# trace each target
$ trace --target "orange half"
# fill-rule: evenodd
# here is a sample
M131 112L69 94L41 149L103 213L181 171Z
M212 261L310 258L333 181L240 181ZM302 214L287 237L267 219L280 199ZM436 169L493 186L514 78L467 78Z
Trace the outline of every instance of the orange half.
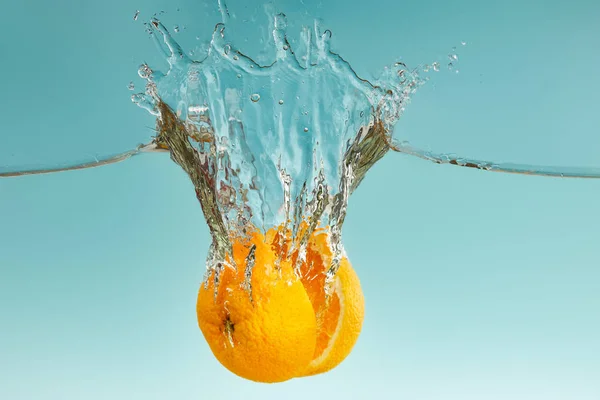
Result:
M317 232L312 237L308 247L306 260L301 269L301 281L305 288L314 310L317 322L317 335L315 353L312 360L301 376L314 375L329 371L341 363L350 353L357 341L361 331L364 318L364 299L359 280L347 257L343 256L338 270L333 280L331 297L327 303L324 289L327 271L331 263L332 257L332 252L328 242L328 235L323 232Z

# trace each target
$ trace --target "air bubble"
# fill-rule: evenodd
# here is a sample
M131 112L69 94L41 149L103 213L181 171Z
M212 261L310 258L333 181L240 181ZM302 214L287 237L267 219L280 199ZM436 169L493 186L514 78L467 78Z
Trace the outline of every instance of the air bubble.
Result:
M233 58L233 60L237 61L238 59L239 61L239 57L236 55L234 55Z
M180 29L181 28L177 25L175 25L173 29L175 33L179 33Z
M260 100L260 95L256 93L250 96L251 101L256 103L257 102Z
M133 20L136 21L137 21L138 17L140 13L140 10L136 10L135 15L134 13Z
M466 41L462 41L461 44L462 46L466 46L467 44L467 42Z
M451 54L447 56L452 60L458 60L458 56L455 54Z
M306 126L303 130L305 133L309 131L309 128L307 127Z
M130 82L127 87L128 89L128 90L132 91L135 90L135 86L133 82Z
M451 70L453 70L454 66L452 62L451 61L448 65L448 69Z
M224 54L227 55L229 54L231 50L231 46L228 44L224 46Z
M281 98L278 103L281 105L285 104L284 103L284 102Z
M440 71L440 64L438 62L434 62L432 65L433 70L437 72Z

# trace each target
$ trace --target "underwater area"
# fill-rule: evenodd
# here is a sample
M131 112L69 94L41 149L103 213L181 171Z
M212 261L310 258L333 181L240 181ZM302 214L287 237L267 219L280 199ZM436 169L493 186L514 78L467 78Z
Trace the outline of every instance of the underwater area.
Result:
M5 398L238 398L368 398L374 394L419 399L461 398L594 399L600 395L600 340L597 200L600 187L600 177L598 91L599 6L592 1L485 4L465 0L449 2L232 1L120 2L75 5L11 4L3 7L8 19L2 47L9 61L0 69L6 89L0 97L5 115L0 137L0 315L10 328L0 333L1 372L7 379L0 392ZM347 358L328 372L266 387L240 378L211 345L209 333L192 306L203 289L218 302L218 285L238 273L248 304L260 305L262 285L253 286L262 272L255 262L275 255L273 265L299 279L309 277L323 231L329 254L317 283L328 300L337 293L336 273L351 261L366 300L362 331ZM228 308L219 344L238 350L242 325L230 320ZM315 309L318 327L328 320Z

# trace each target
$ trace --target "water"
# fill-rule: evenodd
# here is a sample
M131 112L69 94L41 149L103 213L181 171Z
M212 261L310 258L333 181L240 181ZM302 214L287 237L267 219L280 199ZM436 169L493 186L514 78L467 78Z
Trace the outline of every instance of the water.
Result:
M445 165L435 165L388 151L351 195L342 239L367 295L368 326L345 368L316 385L311 379L295 381L297 396L285 386L268 388L244 384L227 391L211 382L225 379L206 346L199 346L197 333L179 335L173 347L173 332L184 330L193 316L189 297L197 290L210 238L203 221L187 175L164 154L139 157L101 170L0 180L3 303L2 320L15 329L4 330L2 356L12 368L0 398L40 398L52 390L60 398L94 397L102 379L102 397L124 398L124 378L131 397L150 391L170 397L197 392L199 397L232 398L243 389L246 398L367 397L376 392L409 399L488 398L491 387L499 398L537 398L542 392L556 399L598 399L600 320L596 317L599 300L597 182L507 176L463 169L471 159L488 161L487 169L503 160L571 165L594 165L597 140L593 90L600 89L593 67L598 61L600 3L591 1L534 3L452 2L344 2L334 0L317 10L333 32L331 47L349 61L362 78L387 63L402 60L412 69L417 63L438 61L441 69L417 93L394 128L398 146L437 151ZM195 47L209 41L218 13L204 19L197 1L184 3L179 14L167 2L137 5L125 2L50 4L15 2L4 8L8 30L15 39L4 43L13 63L4 63L4 108L12 117L3 121L0 169L29 165L46 168L126 150L149 141L155 127L153 116L131 103L129 96L145 90L136 68L146 60L152 69L166 71L142 25L158 10L168 10L160 19L185 50L195 50L194 59L203 60L206 48ZM275 59L255 57L259 52L237 37L229 41L262 65ZM299 21L284 1L292 50L298 52L293 22ZM457 43L459 75L446 70L453 44ZM233 19L247 15L230 0ZM243 30L227 22L227 38ZM141 375L160 375L150 388ZM163 359L187 368L164 368ZM139 19L133 22L134 9L141 8ZM434 380L442 384L424 387L422 383ZM188 29L174 34L174 24ZM339 379L357 384L339 386ZM133 79L136 91L126 88Z

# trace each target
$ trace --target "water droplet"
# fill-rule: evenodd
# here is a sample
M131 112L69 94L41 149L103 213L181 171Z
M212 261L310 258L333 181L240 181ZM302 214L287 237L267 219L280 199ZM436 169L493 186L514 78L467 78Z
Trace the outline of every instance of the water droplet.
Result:
M303 129L305 133L309 131L309 129L310 128L306 127Z
M433 70L437 72L440 70L440 64L438 62L434 62L432 65Z
M278 103L281 105L285 104L284 103L284 102L281 98L281 101L280 99Z
M128 90L132 90L131 91L135 90L135 86L133 82L131 81L128 85Z
M259 101L260 99L260 95L255 93L256 94L252 94L250 98L252 102L256 102L255 103Z
M147 79L151 76L152 72L152 71L148 65L147 64L143 64L139 67L138 72L138 74L141 78L146 79Z
M280 13L275 16L275 28L279 30L285 30L287 27L287 18L285 14L284 13Z
M180 29L178 25L175 25L173 29L175 33L177 33L181 30Z
M141 10L136 10L135 15L134 13L133 20L136 21L137 21L140 11Z

